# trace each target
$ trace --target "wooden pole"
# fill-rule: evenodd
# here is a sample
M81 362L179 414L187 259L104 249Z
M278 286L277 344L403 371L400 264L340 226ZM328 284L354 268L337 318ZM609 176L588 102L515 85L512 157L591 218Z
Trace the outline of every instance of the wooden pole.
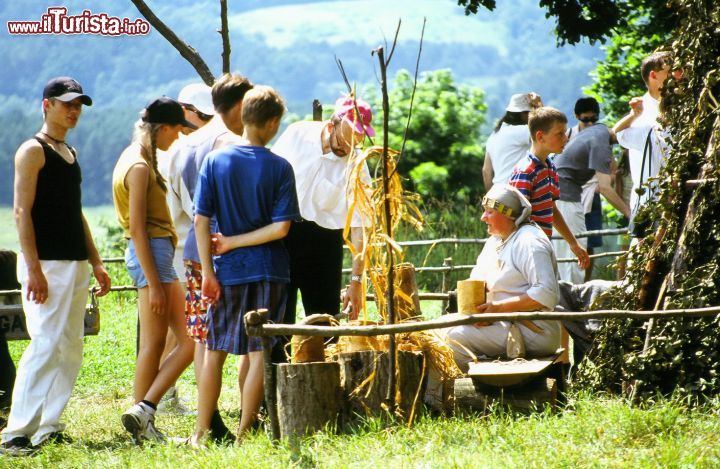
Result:
M314 121L322 121L323 119L323 108L321 103L318 99L314 99L312 105L313 122Z
M270 337L262 337L262 341L264 365L264 389L265 399L270 420L271 431L273 440L277 441L281 438L277 406L277 387L275 371L272 362L272 347Z
M383 113L383 143L382 160L383 204L385 219L385 229L387 238L392 239L392 223L389 193L389 167L388 158L389 136L389 101L387 83L387 65L384 55L384 49L381 45L375 50L380 65ZM388 351L390 359L388 370L388 388L386 397L390 413L394 414L396 407L395 391L396 385L396 344L394 335L390 335ZM386 303L388 323L392 325L396 322L394 302L394 254L392 245L388 241L386 245L387 255L387 272L388 278L387 283L388 287Z
M512 313L486 313L459 317L455 315L451 316L443 316L430 321L407 322L391 325L349 326L321 326L276 324L248 325L248 335L260 336L289 335L320 336L327 337L350 336L372 336L396 334L421 331L473 324L480 322L536 320L574 320L597 319L639 319L681 317L698 317L717 316L720 312L720 306L702 308L653 311L606 310L583 312L534 312Z
M261 335L263 353L264 377L264 395L270 421L272 437L274 441L280 440L280 427L278 418L277 403L277 385L275 372L272 362L272 347L269 335ZM261 329L267 322L268 313L267 309L261 309L259 310L249 311L244 317L245 326L248 335L260 335L260 334L253 333Z

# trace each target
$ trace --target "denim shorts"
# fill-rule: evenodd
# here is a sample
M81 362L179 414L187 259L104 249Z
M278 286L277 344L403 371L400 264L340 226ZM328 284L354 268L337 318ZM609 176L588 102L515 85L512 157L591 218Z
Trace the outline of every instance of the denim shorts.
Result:
M149 238L150 246L158 275L161 283L171 283L179 279L174 269L173 262L174 248L170 237L163 237L161 238ZM125 261L127 269L132 279L134 286L138 288L143 288L148 285L148 281L142 269L136 253L134 244L131 238L125 253Z

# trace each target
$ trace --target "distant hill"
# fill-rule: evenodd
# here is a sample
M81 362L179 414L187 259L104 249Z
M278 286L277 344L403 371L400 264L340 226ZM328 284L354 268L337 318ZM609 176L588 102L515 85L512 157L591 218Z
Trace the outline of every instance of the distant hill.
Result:
M342 60L350 77L361 87L376 86L376 58L369 55L372 48L392 39L398 17L403 20L398 47L393 58L392 70L414 69L422 18L428 19L420 70L451 68L458 82L479 86L485 90L491 119L498 117L511 93L534 90L542 94L546 102L569 112L582 87L590 83L589 73L603 53L598 48L585 45L556 49L551 22L546 20L537 0L499 1L497 11L466 17L454 0L354 0L332 1L245 0L229 3L232 46L232 67L257 82L275 86L284 96L292 113L307 115L314 97L330 104L345 89L335 63L335 56ZM29 1L0 3L3 28L0 38L3 60L0 96L5 105L0 109L0 175L0 204L12 203L12 156L18 145L40 125L39 101L42 87L49 77L62 74L76 76L95 100L95 106L86 110L78 127L69 138L79 149L83 163L85 200L90 205L110 202L109 177L118 154L130 138L132 122L148 99L163 94L175 96L183 85L199 79L188 63L156 32L140 37L56 36L11 36L4 25L7 20L38 20L50 3ZM216 73L220 70L219 4L215 1L176 0L171 2L156 0L147 2L178 35L198 50ZM130 1L69 0L63 3L73 15L85 10L133 19L141 17Z

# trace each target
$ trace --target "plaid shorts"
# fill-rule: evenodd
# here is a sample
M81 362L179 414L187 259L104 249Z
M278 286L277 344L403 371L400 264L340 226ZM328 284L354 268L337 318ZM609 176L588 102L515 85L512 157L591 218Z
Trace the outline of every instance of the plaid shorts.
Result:
M202 283L201 264L190 260L185 260L186 293L185 310L186 327L188 336L198 343L205 343L207 336L207 306L202 298L201 289Z
M287 284L267 281L259 281L240 285L222 286L222 293L218 303L209 306L208 314L207 339L206 343L208 350L224 351L236 355L241 355L262 350L261 338L247 335L245 330L244 316L247 312L263 308L268 309L268 320L272 323L282 323L287 300ZM277 337L271 337L271 347L275 342Z

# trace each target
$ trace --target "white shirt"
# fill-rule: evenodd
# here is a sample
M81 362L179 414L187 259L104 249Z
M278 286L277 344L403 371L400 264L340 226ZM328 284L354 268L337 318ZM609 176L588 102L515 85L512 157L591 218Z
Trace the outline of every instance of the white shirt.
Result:
M312 221L327 229L344 229L352 197L352 192L348 186L348 177L352 169L350 157L339 157L332 153L323 154L321 135L327 123L315 121L300 121L290 125L271 148L272 152L284 158L292 165L295 176L297 193L301 216L306 220ZM371 179L367 165L363 162L363 167L360 173L362 181L370 187ZM357 210L352 213L351 227L363 227L362 218Z
M187 136L180 134L177 140L169 147L167 151L157 150L156 154L158 162L158 170L166 182L167 186L166 198L168 206L178 239L175 252L173 263L175 270L181 281L184 279L184 267L182 255L188 232L192 223L192 218L183 211L182 202L179 194L173 189L173 185L175 176L179 179L179 174L174 175L170 173L170 169L173 163L177 164L178 149L182 147Z
M487 302L499 301L527 293L529 297L543 305L545 310L553 310L559 301L558 271L555 256L549 239L536 224L526 224L521 226L503 242L498 236L491 236L485 244L470 275L470 279L477 279L486 281L488 293Z
M617 134L619 144L624 147L629 149L629 161L631 176L633 183L630 200L630 207L633 212L638 205L638 196L636 191L647 178L647 167L643 176L643 181L640 181L640 177L642 165L644 143L639 149L627 146L627 141L623 144L622 131ZM630 128L645 127L649 132L649 127L656 125L659 112L659 102L647 92L642 96L643 106L643 111L640 116L633 121ZM648 197L644 197L639 203L643 203ZM644 135L647 137L647 130ZM660 165L654 165L655 168Z
M629 149L631 155L635 152L639 154L633 162L632 155L630 160L633 183L633 189L630 207L634 215L639 207L651 197L653 190L646 190L640 198L635 191L640 185L646 182L648 178L656 176L667 160L670 149L668 133L655 122L653 125L633 126L617 133L618 142L622 146ZM644 169L642 169L643 153L648 135L650 136L650 159L646 159ZM642 171L642 181L639 179ZM637 163L635 168L632 164Z
M498 131L491 134L486 143L486 152L490 155L494 175L492 180L493 184L504 184L508 183L514 166L518 162L528 153L531 147L531 139L529 130L527 125L510 125L503 123Z

